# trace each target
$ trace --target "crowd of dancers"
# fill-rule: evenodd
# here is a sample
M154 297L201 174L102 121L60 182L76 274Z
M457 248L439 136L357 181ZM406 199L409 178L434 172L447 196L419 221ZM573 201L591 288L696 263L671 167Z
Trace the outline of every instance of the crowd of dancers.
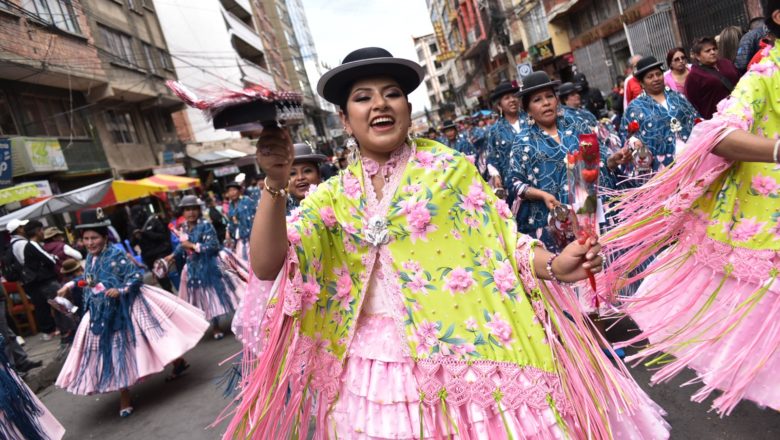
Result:
M185 196L179 204L185 220L175 232L180 244L161 260L180 268L179 296L143 283L137 266L108 242L110 223L99 209L83 212L78 228L88 251L83 273L61 288L60 295L83 295L85 311L57 385L77 395L120 391L120 416L132 415L129 387L172 363L171 380L190 366L182 357L210 327L215 338L224 337L219 318L233 315L232 329L244 346L225 438L347 438L536 438L663 439L670 435L664 411L637 386L615 349L638 346L632 357L659 365L651 380L663 383L689 367L698 373L693 399L701 402L717 391L712 408L725 417L744 399L771 410L780 411L780 387L774 376L780 369L780 152L779 130L780 50L769 46L710 113L711 95L698 101L672 89L678 76L665 74L665 64L652 57L637 58L629 80L642 88L617 122L592 113L599 106L585 80L561 84L542 72L499 84L489 97L498 116L450 121L420 137L410 136L411 106L407 97L425 77L423 67L378 48L357 49L319 80L318 94L340 108L346 133L348 164L330 179L320 167L328 159L305 144L296 144L284 128L267 128L259 135L257 160L266 177L257 188L231 184L225 247L196 196ZM63 429L1 357L0 434L13 439L61 438ZM584 139L598 140L597 162L581 177L600 188L592 206L599 234L580 239L566 233L566 224L574 218L571 168ZM593 318L628 314L642 330L627 341L606 341ZM702 38L693 49L702 70L710 70L713 42ZM768 1L766 27L780 36L780 2Z

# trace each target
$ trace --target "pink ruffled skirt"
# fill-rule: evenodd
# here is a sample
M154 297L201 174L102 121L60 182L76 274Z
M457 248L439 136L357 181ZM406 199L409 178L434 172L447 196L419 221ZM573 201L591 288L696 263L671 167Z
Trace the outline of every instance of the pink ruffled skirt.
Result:
M567 438L553 410L549 408L544 395L519 397L520 402L511 409L499 410L495 404L466 403L458 406L446 406L439 402L433 406L421 405L417 367L412 359L403 353L404 341L399 341L396 325L391 317L364 314L360 317L341 381L341 389L329 423L335 431L334 438L366 440L383 439L412 439L427 438L439 438L450 435L460 439L496 439L509 438L509 433L516 439L558 439ZM616 439L668 439L668 426L661 416L662 410L648 398L638 405L634 414L610 414L610 421ZM449 383L462 379L470 386L486 377L474 368L468 368L462 371L438 370L435 376L439 383ZM523 370L524 382L531 390L538 379L533 373ZM501 373L497 369L488 376L492 388L501 381ZM637 387L633 381L627 381L626 387ZM564 423L574 423L571 419L563 418Z
M127 348L122 358L132 360L135 368L124 371L123 380L115 380L106 386L99 387L97 383L98 372L100 367L96 361L99 357L95 355L99 346L99 337L90 330L90 316L88 311L83 318L76 333L72 347L56 382L57 386L77 395L85 395L110 392L130 387L144 377L163 371L165 366L181 356L196 345L209 326L202 311L159 288L145 285L132 307L131 312L135 334L135 344Z
M730 277L693 258L674 271L658 272L645 279L626 311L644 332L627 343L636 343L645 338L650 340L651 346L629 359L646 358L666 352L675 356L672 362L667 361L652 379L655 384L669 379L687 367L694 369L703 385L693 396L692 400L702 402L715 390L724 391L712 404L722 414L728 414L743 398L780 411L780 381L777 377L780 367L780 281L760 283L747 277L746 258L735 257L734 263L737 267ZM709 253L702 243L699 252L711 256L716 253ZM750 266L756 268L763 264L757 263Z
M225 282L225 290L228 296L229 304L224 304L219 298L216 292L213 288L189 288L187 284L189 277L188 267L186 264L182 272L180 284L178 291L179 298L185 301L204 312L206 319L210 321L215 318L232 313L236 310L240 300L239 293L243 293L246 289L246 283L236 274L226 270L224 265L220 265L221 270L223 270L223 276L229 277L234 288L230 288Z

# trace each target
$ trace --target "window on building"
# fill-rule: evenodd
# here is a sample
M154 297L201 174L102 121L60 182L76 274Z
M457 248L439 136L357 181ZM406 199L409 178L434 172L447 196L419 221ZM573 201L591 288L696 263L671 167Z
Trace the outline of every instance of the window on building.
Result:
M174 69L172 62L168 53L162 49L157 49L158 57L161 67L166 70L173 71Z
M150 71L156 73L157 69L154 60L154 54L153 49L151 45L147 43L142 43L143 53L147 68Z
M11 111L11 107L5 94L0 91L0 135L18 135L19 133L13 114Z
M442 66L442 64L438 61L434 61L434 65L436 69L440 69Z
M430 80L431 79L427 79L426 81L425 79L425 85L428 91L434 90L432 88L432 84Z
M440 75L439 74L438 79L439 84L443 86L444 87L447 81L447 79L445 75Z
M438 48L436 43L433 43L429 44L429 49L432 54L436 54L438 52Z
M23 126L24 135L37 136L66 137L72 136L79 137L88 136L85 123L79 111L73 111L73 106L69 100L31 95L21 95Z
M526 30L530 45L535 45L550 38L547 27L547 22L543 5L540 1L530 12L523 17L522 21Z
M77 16L73 9L71 0L27 0L24 5L25 9L37 15L40 19L57 27L75 33L80 33L80 29L77 20Z
M136 129L130 112L122 111L109 110L104 113L107 127L112 137L113 143L139 143Z
M418 60L421 60L419 61L424 62L425 60L424 52L423 52L422 48L418 48L417 50Z
M133 49L132 38L128 35L113 29L106 27L102 25L98 25L99 30L104 43L104 48L109 52L115 56L115 62L124 63L133 66L139 66Z

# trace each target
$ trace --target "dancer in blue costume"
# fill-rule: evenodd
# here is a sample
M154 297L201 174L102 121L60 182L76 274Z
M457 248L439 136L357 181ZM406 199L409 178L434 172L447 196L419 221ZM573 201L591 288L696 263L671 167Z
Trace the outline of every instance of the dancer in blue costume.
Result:
M59 440L64 436L65 430L51 414L14 370L5 354L5 338L0 334L0 437L4 440Z
M516 94L520 88L517 82L511 81L506 81L499 84L491 94L490 99L499 112L500 118L488 129L486 162L483 176L490 184L499 196L506 196L505 185L505 180L509 173L509 158L513 142L516 135L527 122L527 116L520 106L520 102ZM512 198L507 201L512 205Z
M213 225L202 217L201 204L196 196L188 195L183 197L179 205L185 220L178 232L180 243L168 259L175 259L178 267L182 268L182 278L179 288L179 297L204 312L206 319L212 323L214 339L222 339L224 334L219 327L219 318L233 313L238 305L239 297L238 292L243 292L246 284L233 274L228 265L220 261L220 246Z
M637 64L635 76L640 82L644 92L631 102L624 113L621 125L620 134L624 141L631 136L629 132L629 125L635 120L639 126L638 132L634 134L650 151L653 156L652 167L653 173L671 164L675 157L677 141L687 141L696 122L700 115L688 100L682 95L669 89L665 86L663 74L663 63L658 61L654 57L650 56L640 60Z
M227 194L229 201L228 214L228 218L230 222L228 226L228 236L226 242L227 247L232 247L238 257L245 261L249 261L248 244L257 204L253 199L242 194L242 185L235 181L227 184Z
M563 116L559 114L558 101L555 93L558 83L550 80L545 72L535 72L524 79L524 88L520 93L523 104L529 115L529 124L523 127L514 139L510 156L510 165L505 183L514 202L513 206L520 231L543 241L547 249L555 251L559 250L547 229L549 211L558 205L568 203L568 189L565 158L567 153L573 152L579 148L579 135L593 132L589 131L584 132L577 130L581 123L567 125ZM600 182L601 187L610 187L614 185L614 173L601 163ZM603 145L601 151L602 157L608 157Z
M476 155L476 151L466 135L458 132L457 126L452 120L447 120L443 122L441 130L444 135L441 141L445 145L473 159Z
M88 252L84 277L85 314L77 330L72 347L58 378L56 384L74 394L83 395L120 391L120 416L126 417L133 413L128 388L145 377L162 371L168 363L174 362L172 378L177 377L189 366L180 356L198 343L208 325L200 311L159 288L143 285L141 272L125 253L108 243L110 221L99 208L81 213L81 223L77 226ZM69 289L61 289L60 294L66 294Z

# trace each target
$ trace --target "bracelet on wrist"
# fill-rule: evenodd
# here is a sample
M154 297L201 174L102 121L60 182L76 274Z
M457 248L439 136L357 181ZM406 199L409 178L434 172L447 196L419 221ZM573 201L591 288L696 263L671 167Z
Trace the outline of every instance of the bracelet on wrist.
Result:
M560 254L553 254L547 262L546 267L549 276L551 280L560 285L571 286L575 284L575 283L564 282L557 277L554 272L552 266L553 262Z
M779 139L775 142L774 146L773 155L773 159L776 164L780 164L780 139Z
M268 184L267 175L264 180L264 187L265 191L269 193L274 200L281 198L286 198L288 191L288 185L286 185L282 188L276 189L278 188L273 188Z

